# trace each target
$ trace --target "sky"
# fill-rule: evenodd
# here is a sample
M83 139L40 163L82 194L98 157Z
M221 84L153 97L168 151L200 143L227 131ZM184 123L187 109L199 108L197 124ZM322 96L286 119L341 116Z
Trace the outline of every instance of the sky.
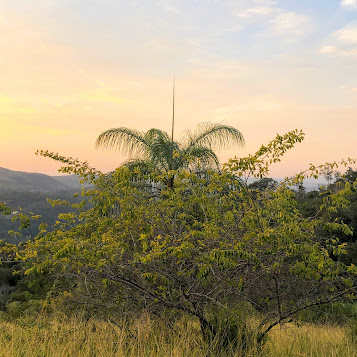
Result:
M175 135L177 139L187 130L204 121L234 126L242 132L246 143L244 148L235 147L218 153L222 163L235 156L242 157L255 152L261 145L290 130L302 129L307 138L285 156L281 163L272 167L271 176L282 177L302 171L311 163L317 164L349 157L357 158L357 0L65 0L0 0L0 166L15 170L56 175L59 163L34 155L37 149L48 150L89 162L92 166L105 172L113 170L128 158L119 153L94 149L94 144L98 135L108 128L127 127L143 131L154 128L171 131L173 73L176 73L176 114Z

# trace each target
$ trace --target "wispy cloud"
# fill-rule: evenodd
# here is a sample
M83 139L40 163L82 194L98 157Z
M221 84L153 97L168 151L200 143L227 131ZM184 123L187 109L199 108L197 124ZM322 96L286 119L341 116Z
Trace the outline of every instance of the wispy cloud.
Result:
M320 53L330 55L346 57L357 57L357 23L347 25L343 28L333 33L329 36L328 43L321 47Z
M336 50L337 49L333 46L329 45L326 45L322 47L321 46L320 53L325 54L331 54L335 52Z
M307 17L293 12L289 12L280 10L276 16L269 22L273 25L273 30L275 33L282 34L289 32L298 35L304 34L306 29L305 25L308 23Z
M248 19L251 21L260 22L264 21L267 26L267 30L276 35L301 35L305 33L309 27L308 25L309 21L307 16L281 8L276 1L262 0L254 0L252 6L234 12L234 15L243 19Z
M342 1L341 1L340 5L342 8L349 9L357 9L357 0L344 0Z
M344 45L353 45L357 44L357 24L352 24L354 25L349 25L345 27L340 30L336 31L333 35L339 43L343 44Z
M157 3L157 5L165 11L176 14L180 14L182 13L179 8L175 5L173 1L169 0L158 0Z
M239 11L235 12L235 15L239 17L248 18L257 15L267 15L271 14L274 10L274 8L270 7L252 7L254 8L249 8L242 11Z

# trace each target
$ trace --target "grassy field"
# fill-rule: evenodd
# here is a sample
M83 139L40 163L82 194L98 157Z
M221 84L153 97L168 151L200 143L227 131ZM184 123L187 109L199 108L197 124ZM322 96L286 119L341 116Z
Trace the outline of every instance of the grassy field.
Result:
M129 357L148 356L173 356L182 357L211 356L209 349L203 342L200 336L198 325L181 322L177 327L179 335L161 324L154 323L147 318L143 318L138 321L132 321L129 327L121 328L113 324L98 320L89 320L86 324L81 318L73 318L69 320L57 318L52 320L40 317L36 319L30 318L23 318L14 322L0 321L0 356L7 357L54 357L65 356L98 357L121 356ZM300 327L292 325L275 329L263 349L261 356L281 357L296 356L327 357L325 356L348 357L357 356L357 345L348 338L348 330L344 328L326 325L322 326L308 325ZM239 356L238 352L233 356ZM251 356L257 355L252 352Z

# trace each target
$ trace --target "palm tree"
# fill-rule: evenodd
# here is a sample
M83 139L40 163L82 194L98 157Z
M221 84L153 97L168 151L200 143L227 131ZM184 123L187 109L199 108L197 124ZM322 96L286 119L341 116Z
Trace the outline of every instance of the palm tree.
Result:
M204 123L199 125L194 132L188 130L182 141L175 141L164 131L155 128L151 129L146 132L142 132L124 127L108 129L100 134L96 141L96 147L100 148L113 149L131 157L124 165L131 168L135 167L139 167L149 172L156 169L162 172L166 172L183 168L191 169L198 164L201 166L218 168L219 162L214 150L219 149L227 148L233 145L243 146L244 142L243 136L239 130L230 126L218 124ZM167 184L171 188L173 184L173 178L169 178Z

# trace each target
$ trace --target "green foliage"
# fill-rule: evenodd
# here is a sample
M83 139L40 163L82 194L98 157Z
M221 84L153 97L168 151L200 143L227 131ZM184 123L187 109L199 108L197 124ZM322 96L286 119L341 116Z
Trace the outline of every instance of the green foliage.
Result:
M319 215L323 214L326 222L324 227L324 231L319 233L328 239L331 238L331 229L334 236L339 240L341 244L345 244L346 254L338 258L346 264L357 264L356 248L357 234L357 203L356 182L354 180L357 176L356 172L349 167L345 174L337 177L335 182L331 183L327 186L321 187L319 191L315 191L307 193L296 193L296 197L299 209L304 217ZM331 207L327 212L321 213L321 207L330 200L339 200L339 207Z
M164 172L195 166L198 164L205 166L213 166L218 167L219 161L213 149L225 148L235 144L241 145L244 144L244 139L241 133L236 129L226 125L205 123L198 126L195 132L187 131L185 137L181 142L173 141L167 133L158 129L150 129L146 133L131 129L125 128L115 128L107 130L100 134L95 144L99 148L113 149L121 152L125 155L129 153L132 157L125 165L131 168L135 167L145 171L147 173L157 170Z
M327 324L348 325L352 323L352 321L357 320L357 305L352 302L338 302L326 305L316 306L305 310L298 314L297 319L300 322L304 323L323 324Z
M223 308L215 306L208 309L207 314L208 326L202 326L203 338L210 347L212 356L221 355L233 355L237 354L243 356L247 355L249 356L259 354L259 346L266 342L267 336L262 336L252 323L253 317L259 315L248 305L240 304L239 310ZM264 340L258 343L261 338L261 336Z
M247 186L251 189L255 189L259 191L263 191L269 189L275 189L273 188L277 187L277 182L274 180L273 179L264 177L264 178L257 180Z
M343 222L330 221L331 214L348 204L348 197L352 189L350 184L325 198L320 206L318 214L306 217L301 213L294 192L290 187L302 181L304 177L316 175L316 166L310 165L309 170L278 185L268 185L257 190L246 185L241 178L251 176L262 178L269 172L270 164L278 161L285 152L303 139L302 132L294 131L283 136L279 135L256 153L245 158L231 160L222 172L211 170L200 172L183 169L171 170L170 174L175 180L175 186L161 185L168 173L159 171L147 172L121 167L109 175L105 175L78 161L47 152L41 154L67 164L61 171L79 174L95 187L83 190L82 194L92 205L87 209L81 205L76 206L77 211L61 215L61 221L52 231L40 233L36 239L28 242L17 253L24 261L25 276L37 286L42 275L50 286L47 296L51 304L62 304L68 306L90 306L107 313L123 308L134 315L143 310L154 316L161 316L168 310L197 318L205 336L209 333L213 342L220 335L218 347L222 349L239 343L241 347L252 337L246 321L234 312L249 303L258 313L259 325L254 332L256 347L264 342L266 334L276 325L289 321L294 315L307 308L355 297L357 267L348 265L335 258L345 253L345 246L336 239L335 232L351 233ZM214 306L222 311L213 320L210 314ZM321 165L335 168L336 163ZM327 228L329 233L328 240L323 233Z
M72 204L81 202L81 198L73 198L74 191L61 191L53 193L33 192L25 192L0 190L0 201L6 202L7 212L3 212L3 215L0 214L0 238L10 243L17 244L26 240L36 237L38 233L40 225L46 224L50 227L57 221L59 213L66 213L71 212L74 208L67 206L51 205L48 200L56 200L60 198L69 202ZM9 231L14 233L9 235Z
M356 343L357 341L357 319L355 319L350 321L348 335L349 339L354 343Z
M15 301L10 301L6 306L7 317L11 319L17 319L24 316L25 315L31 315L33 316L41 312L43 307L43 301L42 301L38 299L33 299L35 300Z
M266 145L262 145L260 149L254 154L244 158L238 158L230 159L226 167L230 170L236 172L241 177L249 177L249 176L260 179L266 176L269 172L270 165L274 163L280 162L281 158L287 150L293 148L295 144L301 142L304 138L304 134L302 131L294 130L282 136L277 134L276 138Z

